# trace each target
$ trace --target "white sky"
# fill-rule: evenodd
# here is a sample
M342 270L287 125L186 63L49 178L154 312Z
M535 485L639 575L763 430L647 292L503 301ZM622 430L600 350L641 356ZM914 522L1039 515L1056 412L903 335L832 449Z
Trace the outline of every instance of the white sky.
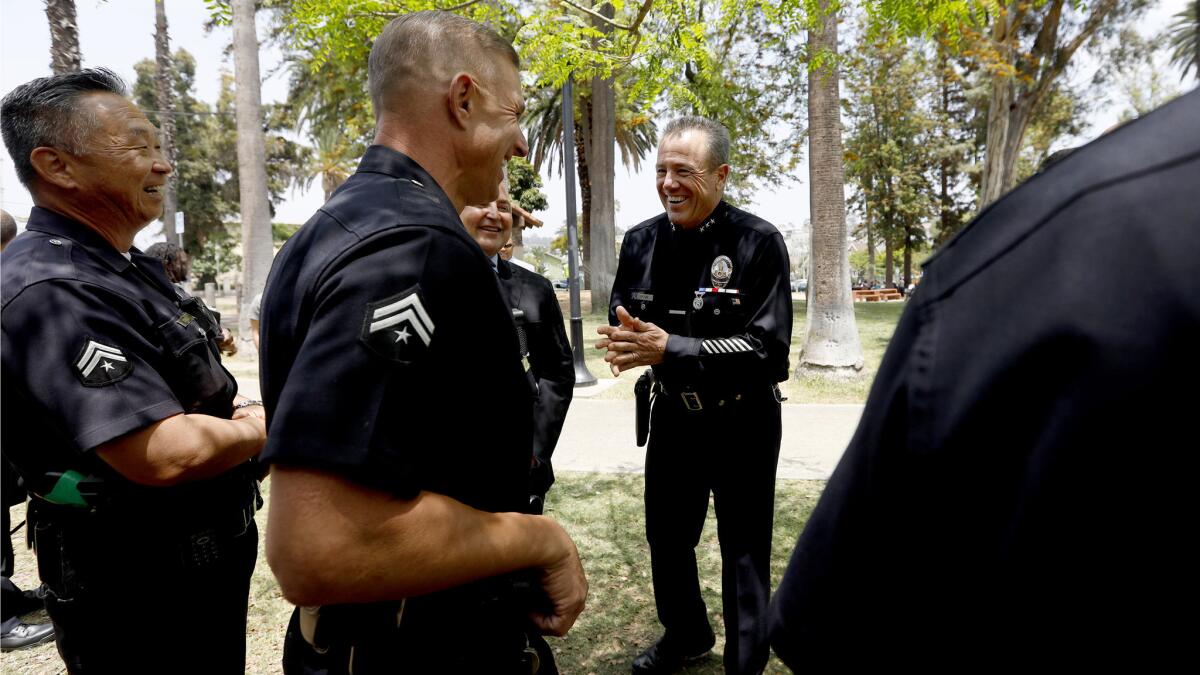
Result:
M150 0L76 0L78 26L84 66L107 66L125 77L131 85L136 80L133 64L154 54L154 2ZM49 75L49 31L41 0L0 0L0 96L32 78ZM196 86L198 99L211 103L216 100L221 71L233 71L232 56L226 58L223 52L231 40L231 29L221 27L206 35L202 27L207 17L204 0L166 0L172 52L182 46L194 55L197 63ZM654 187L653 157L635 175L621 167L616 171L617 225L625 229L662 211ZM799 180L782 190L758 193L749 209L785 230L801 225L809 216L806 161L794 171ZM32 200L17 180L6 151L0 154L0 205L23 222L32 205ZM278 222L304 223L322 202L318 180L314 191L289 193L289 198L277 207ZM536 214L549 225L542 233L557 231L565 221L565 197L562 177L549 178L543 170L550 209ZM1152 33L1161 29L1189 0L1162 0L1143 22L1142 33ZM1121 106L1114 104L1096 111L1083 138L1066 141L1063 146L1089 140L1117 120ZM286 97L287 73L278 71L263 81L263 102L281 101ZM277 50L265 48L260 55L260 68L265 78L281 61ZM1090 78L1091 70L1084 66L1076 76ZM1179 83L1177 72L1166 79L1172 84Z

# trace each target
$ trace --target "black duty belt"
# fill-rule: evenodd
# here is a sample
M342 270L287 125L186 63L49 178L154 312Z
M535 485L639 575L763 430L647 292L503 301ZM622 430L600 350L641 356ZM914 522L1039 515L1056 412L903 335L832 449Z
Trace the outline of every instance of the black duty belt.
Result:
M756 400L770 396L778 403L783 400L777 385L773 383L748 383L729 386L680 386L659 381L656 384L656 392L667 400L681 404L688 411L697 412L708 409L712 410L729 406L749 400Z

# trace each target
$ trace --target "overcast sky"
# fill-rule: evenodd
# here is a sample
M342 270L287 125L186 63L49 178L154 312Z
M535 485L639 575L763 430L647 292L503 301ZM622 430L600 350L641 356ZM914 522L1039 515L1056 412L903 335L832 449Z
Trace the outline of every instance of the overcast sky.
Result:
M76 0L82 57L85 66L107 66L132 82L136 81L133 64L154 54L154 3L150 0ZM49 34L43 4L40 0L0 0L0 95L33 78L49 75ZM207 17L204 0L165 0L173 51L182 47L197 57L196 85L198 98L211 104L216 100L221 71L233 71L232 58L223 54L232 37L228 27L205 34L202 26ZM632 174L619 166L616 177L617 225L625 229L662 211L654 187L653 157L643 164L641 174ZM799 180L783 190L756 194L750 209L785 230L800 225L808 218L807 163L802 163L794 172ZM26 190L18 183L6 151L0 158L0 204L22 222L33 204ZM265 47L260 55L264 102L280 101L286 97L287 73L276 70L281 58L277 50ZM320 183L312 191L290 193L287 201L277 207L277 221L302 224L321 203ZM555 232L565 221L563 179L545 177L550 209L536 214ZM1188 0L1162 0L1142 24L1143 34L1158 32ZM1095 112L1083 137L1064 141L1065 146L1089 140L1116 121L1121 107L1113 104ZM1082 80L1091 76L1090 68L1082 67L1076 77ZM1167 80L1173 84L1180 81L1175 73Z

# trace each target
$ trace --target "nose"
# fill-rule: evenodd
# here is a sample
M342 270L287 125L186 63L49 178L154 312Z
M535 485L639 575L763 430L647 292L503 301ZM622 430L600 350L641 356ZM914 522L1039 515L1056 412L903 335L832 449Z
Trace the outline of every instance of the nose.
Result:
M513 156L521 157L523 158L528 156L529 149L528 147L526 138L522 130L518 129L518 136L515 144L513 148Z
M153 172L168 175L173 173L173 167L160 149L155 157L153 163L152 168Z
M676 189L679 185L678 181L675 178L673 173L667 172L663 178L663 190L671 190Z

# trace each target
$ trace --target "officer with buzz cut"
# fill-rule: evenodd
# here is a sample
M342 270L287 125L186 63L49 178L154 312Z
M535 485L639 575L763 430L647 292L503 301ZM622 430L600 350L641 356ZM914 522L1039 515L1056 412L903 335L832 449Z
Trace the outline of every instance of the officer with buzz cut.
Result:
M70 673L244 673L248 588L257 553L257 472L250 460L265 443L265 413L258 402L236 400L237 384L220 363L217 326L196 299L180 295L165 277L162 262L133 247L134 235L162 213L163 187L172 168L161 153L156 129L127 97L124 83L108 69L90 69L34 80L12 90L0 105L0 126L15 169L35 202L24 233L3 251L2 276L3 449L33 495L29 510L47 609L54 625L58 649ZM138 635L137 645L126 644L131 631ZM114 626L114 608L124 615Z
M722 200L729 171L729 137L722 125L702 117L683 117L667 124L657 152L657 188L666 213L630 229L624 240L610 305L610 326L598 329L605 337L598 342L615 374L635 366L652 366L654 394L646 462L646 522L657 610L666 634L633 662L633 673L667 673L710 650L715 641L700 590L695 553L712 493L715 502L722 559L722 596L726 633L724 661L728 673L759 673L769 656L764 619L768 600L775 478L781 435L780 394L776 383L787 379L792 316L787 253L783 237L774 226Z
M464 206L495 201L503 163L528 151L519 121L523 106L518 56L508 42L488 27L445 11L407 13L388 24L373 45L367 68L378 132L355 172L276 257L262 301L262 383L272 434L262 458L273 466L267 555L285 597L298 605L284 642L284 672L369 675L373 673L553 673L534 647L542 633L565 635L583 607L588 588L575 546L563 528L548 517L527 513L534 391L524 371L515 326L491 265L459 220Z

